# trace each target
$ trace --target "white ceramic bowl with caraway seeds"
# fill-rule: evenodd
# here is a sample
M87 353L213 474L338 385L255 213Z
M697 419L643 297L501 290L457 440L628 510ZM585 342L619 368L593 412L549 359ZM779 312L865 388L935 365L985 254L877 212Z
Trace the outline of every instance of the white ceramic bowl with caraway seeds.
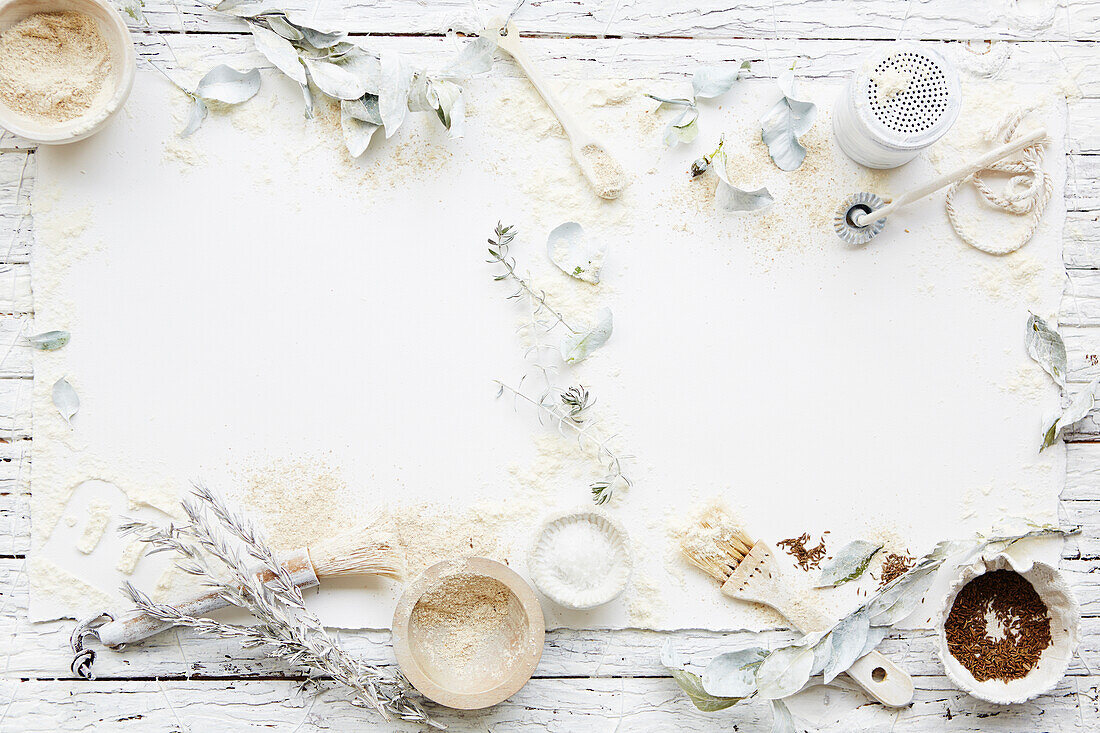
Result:
M25 139L42 144L64 144L83 139L100 130L121 107L130 93L135 73L135 51L129 31L120 13L106 0L0 0L0 33L8 30L21 21L37 13L51 13L74 12L93 18L107 47L110 60L110 69L87 109L77 116L63 121L47 120L21 113L0 101L0 126Z
M962 568L944 599L937 623L936 648L948 678L961 689L979 699L1002 705L1023 703L1053 689L1063 677L1078 644L1079 624L1079 607L1061 572L1051 566L1037 562L1026 565L1016 563L1006 555L1002 554L988 560L981 560ZM945 626L960 591L975 578L999 570L1008 570L1016 572L1029 582L1047 608L1050 624L1051 643L1042 652L1034 668L1024 677L1007 681L996 679L978 681L970 671L954 657L948 647Z
M612 601L623 592L631 576L632 564L626 533L620 525L603 512L595 510L583 510L552 515L543 522L529 553L528 568L536 587L555 603L566 608L581 610L594 608Z
M439 704L458 709L480 709L500 703L517 692L530 679L541 657L545 632L544 616L532 588L516 573L500 562L478 557L437 563L406 587L393 616L393 644L397 662L410 683L423 695Z

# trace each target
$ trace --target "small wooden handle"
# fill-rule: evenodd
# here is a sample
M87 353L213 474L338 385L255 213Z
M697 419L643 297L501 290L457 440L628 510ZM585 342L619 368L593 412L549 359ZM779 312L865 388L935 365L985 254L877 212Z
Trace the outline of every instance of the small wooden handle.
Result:
M147 638L173 626L137 610L131 610L117 616L111 621L98 627L95 631L100 642L110 648L115 648ZM291 554L283 561L283 565L290 573L292 581L300 588L314 587L320 583L309 559L308 551L304 548ZM229 605L215 590L170 604L185 615L199 617ZM265 583L274 577L269 571L257 574Z
M911 703L914 693L914 685L911 677L886 656L877 651L873 651L858 660L846 670L846 674L871 696L887 707L905 707Z

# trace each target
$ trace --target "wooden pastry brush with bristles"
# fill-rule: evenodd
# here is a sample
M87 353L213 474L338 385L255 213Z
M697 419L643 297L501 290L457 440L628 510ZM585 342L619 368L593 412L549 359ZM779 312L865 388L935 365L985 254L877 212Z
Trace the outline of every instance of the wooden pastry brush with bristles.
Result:
M736 599L764 604L776 610L800 632L820 631L831 628L833 621L805 600L795 596L783 579L780 567L770 546L762 541L755 541L740 529L732 525L722 513L713 510L700 518L694 529L681 539L681 550L687 559L721 584L721 593ZM912 701L914 687L910 676L880 652L872 651L855 662L845 673L874 698L889 707L904 707Z
M374 525L362 528L288 553L283 557L282 564L288 571L295 586L305 589L319 585L321 578L357 576L383 576L399 580L403 578L405 566L405 551L395 535ZM135 610L117 616L96 628L95 633L101 643L110 648L115 648L147 638L172 626ZM208 592L170 605L189 616L202 616L229 604L216 592ZM257 575L261 580L268 581L273 577L266 571Z

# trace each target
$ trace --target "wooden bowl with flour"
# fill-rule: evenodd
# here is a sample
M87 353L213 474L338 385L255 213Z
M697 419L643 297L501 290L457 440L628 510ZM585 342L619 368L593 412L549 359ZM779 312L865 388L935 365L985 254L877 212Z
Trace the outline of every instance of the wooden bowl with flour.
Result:
M128 29L120 13L106 0L0 0L0 126L25 139L42 144L63 144L86 138L101 129L122 106L131 91L135 73L135 51Z
M401 670L419 692L435 702L455 709L480 709L500 703L517 692L530 679L540 659L544 643L545 625L542 610L531 587L516 573L500 562L478 557L441 562L430 567L405 589L395 611L393 623L394 652Z

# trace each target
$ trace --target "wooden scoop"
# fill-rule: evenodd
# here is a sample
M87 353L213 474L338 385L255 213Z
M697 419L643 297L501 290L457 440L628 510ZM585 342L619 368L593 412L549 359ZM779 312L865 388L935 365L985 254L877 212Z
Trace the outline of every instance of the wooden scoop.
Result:
M498 47L510 55L524 72L536 90L558 120L570 142L572 155L596 194L601 198L612 200L620 197L626 184L624 170L603 145L594 139L553 93L546 79L536 67L521 44L519 35L513 24L508 23L503 34L496 33Z

